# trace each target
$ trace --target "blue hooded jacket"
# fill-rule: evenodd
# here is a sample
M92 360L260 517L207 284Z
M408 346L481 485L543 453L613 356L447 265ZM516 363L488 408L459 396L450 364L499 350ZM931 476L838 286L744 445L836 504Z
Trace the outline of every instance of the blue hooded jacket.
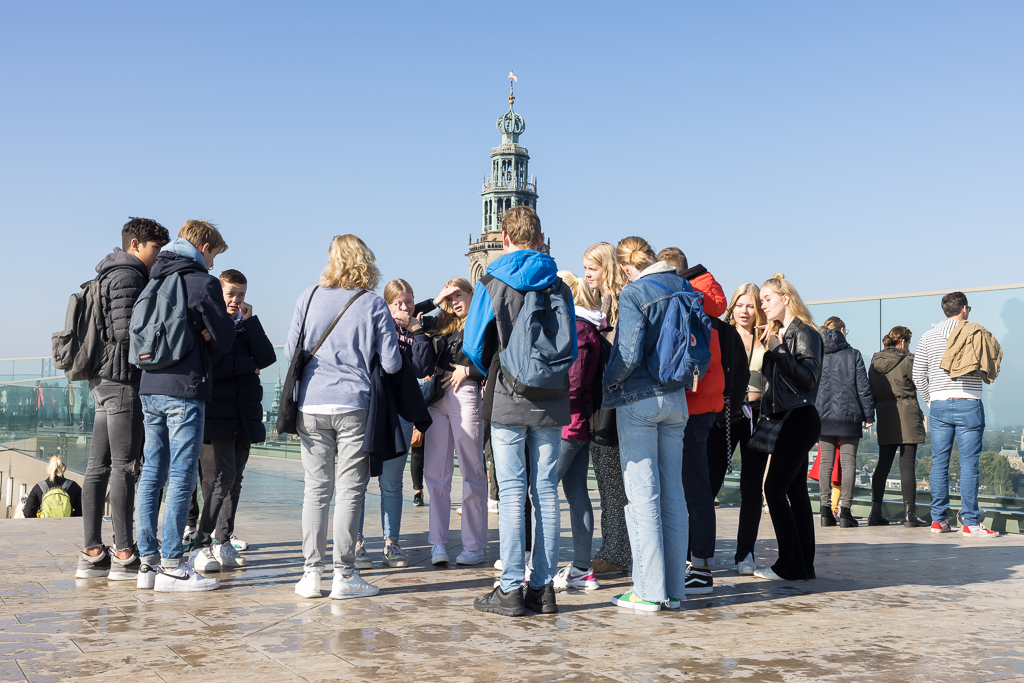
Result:
M478 282L464 328L462 352L482 378L486 375L487 385L483 408L483 419L500 424L522 426L562 427L570 423L570 413L568 392L562 397L531 402L513 391L506 385L500 372L498 353L506 346L514 324L523 305L525 292L542 290L558 284L558 295L565 297L568 310L573 312L572 295L567 285L558 278L556 262L549 256L533 250L517 250L500 257L490 264L486 275ZM572 337L575 346L575 318L573 313ZM574 345L574 358L577 351Z

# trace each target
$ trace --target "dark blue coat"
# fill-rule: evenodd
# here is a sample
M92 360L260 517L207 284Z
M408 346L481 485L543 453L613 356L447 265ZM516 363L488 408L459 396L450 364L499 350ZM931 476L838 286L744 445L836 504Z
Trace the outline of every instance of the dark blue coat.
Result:
M204 440L242 438L251 443L260 443L266 439L262 402L263 391L257 369L264 369L276 362L276 355L272 344L263 329L258 317L253 316L235 323L236 336L231 351L213 360L213 388L212 399L206 406Z

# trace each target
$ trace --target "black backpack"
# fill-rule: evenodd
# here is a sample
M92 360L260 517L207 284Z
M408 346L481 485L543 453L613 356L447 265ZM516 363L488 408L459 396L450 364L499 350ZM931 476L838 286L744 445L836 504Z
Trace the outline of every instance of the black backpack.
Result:
M55 368L65 371L68 381L80 381L92 379L97 375L105 359L107 346L101 301L100 286L101 276L80 285L80 290L71 295L66 314L64 330L54 333L51 337L52 355Z

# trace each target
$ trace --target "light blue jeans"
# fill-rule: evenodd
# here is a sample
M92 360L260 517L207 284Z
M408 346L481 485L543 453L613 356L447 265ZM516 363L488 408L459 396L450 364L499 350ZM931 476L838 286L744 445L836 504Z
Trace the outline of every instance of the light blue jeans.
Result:
M380 503L383 538L387 541L398 542L400 537L403 500L402 496L404 475L408 458L408 452L403 455L383 462L381 475L377 478L380 491ZM407 446L411 441L413 430L413 425L400 418L401 423ZM365 494L364 503L360 513L359 528L357 539L362 541L364 537L365 505Z
M682 598L685 594L685 575L688 538L688 515L682 482L683 436L688 416L685 392L681 391L645 399L616 408L616 414L621 462L626 495L629 501L625 508L626 525L631 539L633 563L633 592L641 600L664 603L669 597Z
M529 491L534 510L535 521L530 586L537 587L552 585L558 562L560 523L559 503L557 489L557 465L561 440L561 428L514 426L491 423L491 442L500 495L499 504L499 524L500 556L503 566L500 584L503 591L519 590L525 575L524 543L525 539L525 504L527 492L526 456L530 458L531 473Z
M573 565L580 569L589 569L592 564L592 546L594 529L592 504L587 486L587 476L589 468L590 441L575 441L562 439L557 466L557 476L561 483L569 508L573 547Z
M945 521L950 500L948 482L950 458L955 435L959 447L961 511L964 524L972 526L983 522L978 503L979 465L985 427L984 408L980 400L957 399L930 402L929 423L932 440L932 462L930 476L930 487L932 496L931 513L933 522Z
M181 563L183 554L182 538L190 504L197 477L197 465L202 446L205 416L205 402L160 395L142 395L141 399L145 427L144 462L136 494L135 514L139 556L144 564L178 567ZM160 545L156 536L160 503L160 493L165 485L164 516Z

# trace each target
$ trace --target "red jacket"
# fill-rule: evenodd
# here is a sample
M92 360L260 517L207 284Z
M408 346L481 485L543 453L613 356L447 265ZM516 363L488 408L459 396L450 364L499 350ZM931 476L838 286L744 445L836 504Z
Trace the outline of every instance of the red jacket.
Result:
M698 383L696 391L687 391L686 396L689 415L695 415L709 413L718 413L724 409L725 378L721 360L721 350L718 331L712 328L711 333L711 359L706 374ZM723 288L703 266L698 265L683 272L680 276L688 280L693 287L704 294L704 311L709 317L717 318L724 314L728 305Z
M601 349L598 327L577 317L576 326L578 349L578 356L569 371L570 390L569 395L571 419L570 423L562 428L562 439L574 441L589 441L591 437L589 421L593 404L593 391L598 373Z

